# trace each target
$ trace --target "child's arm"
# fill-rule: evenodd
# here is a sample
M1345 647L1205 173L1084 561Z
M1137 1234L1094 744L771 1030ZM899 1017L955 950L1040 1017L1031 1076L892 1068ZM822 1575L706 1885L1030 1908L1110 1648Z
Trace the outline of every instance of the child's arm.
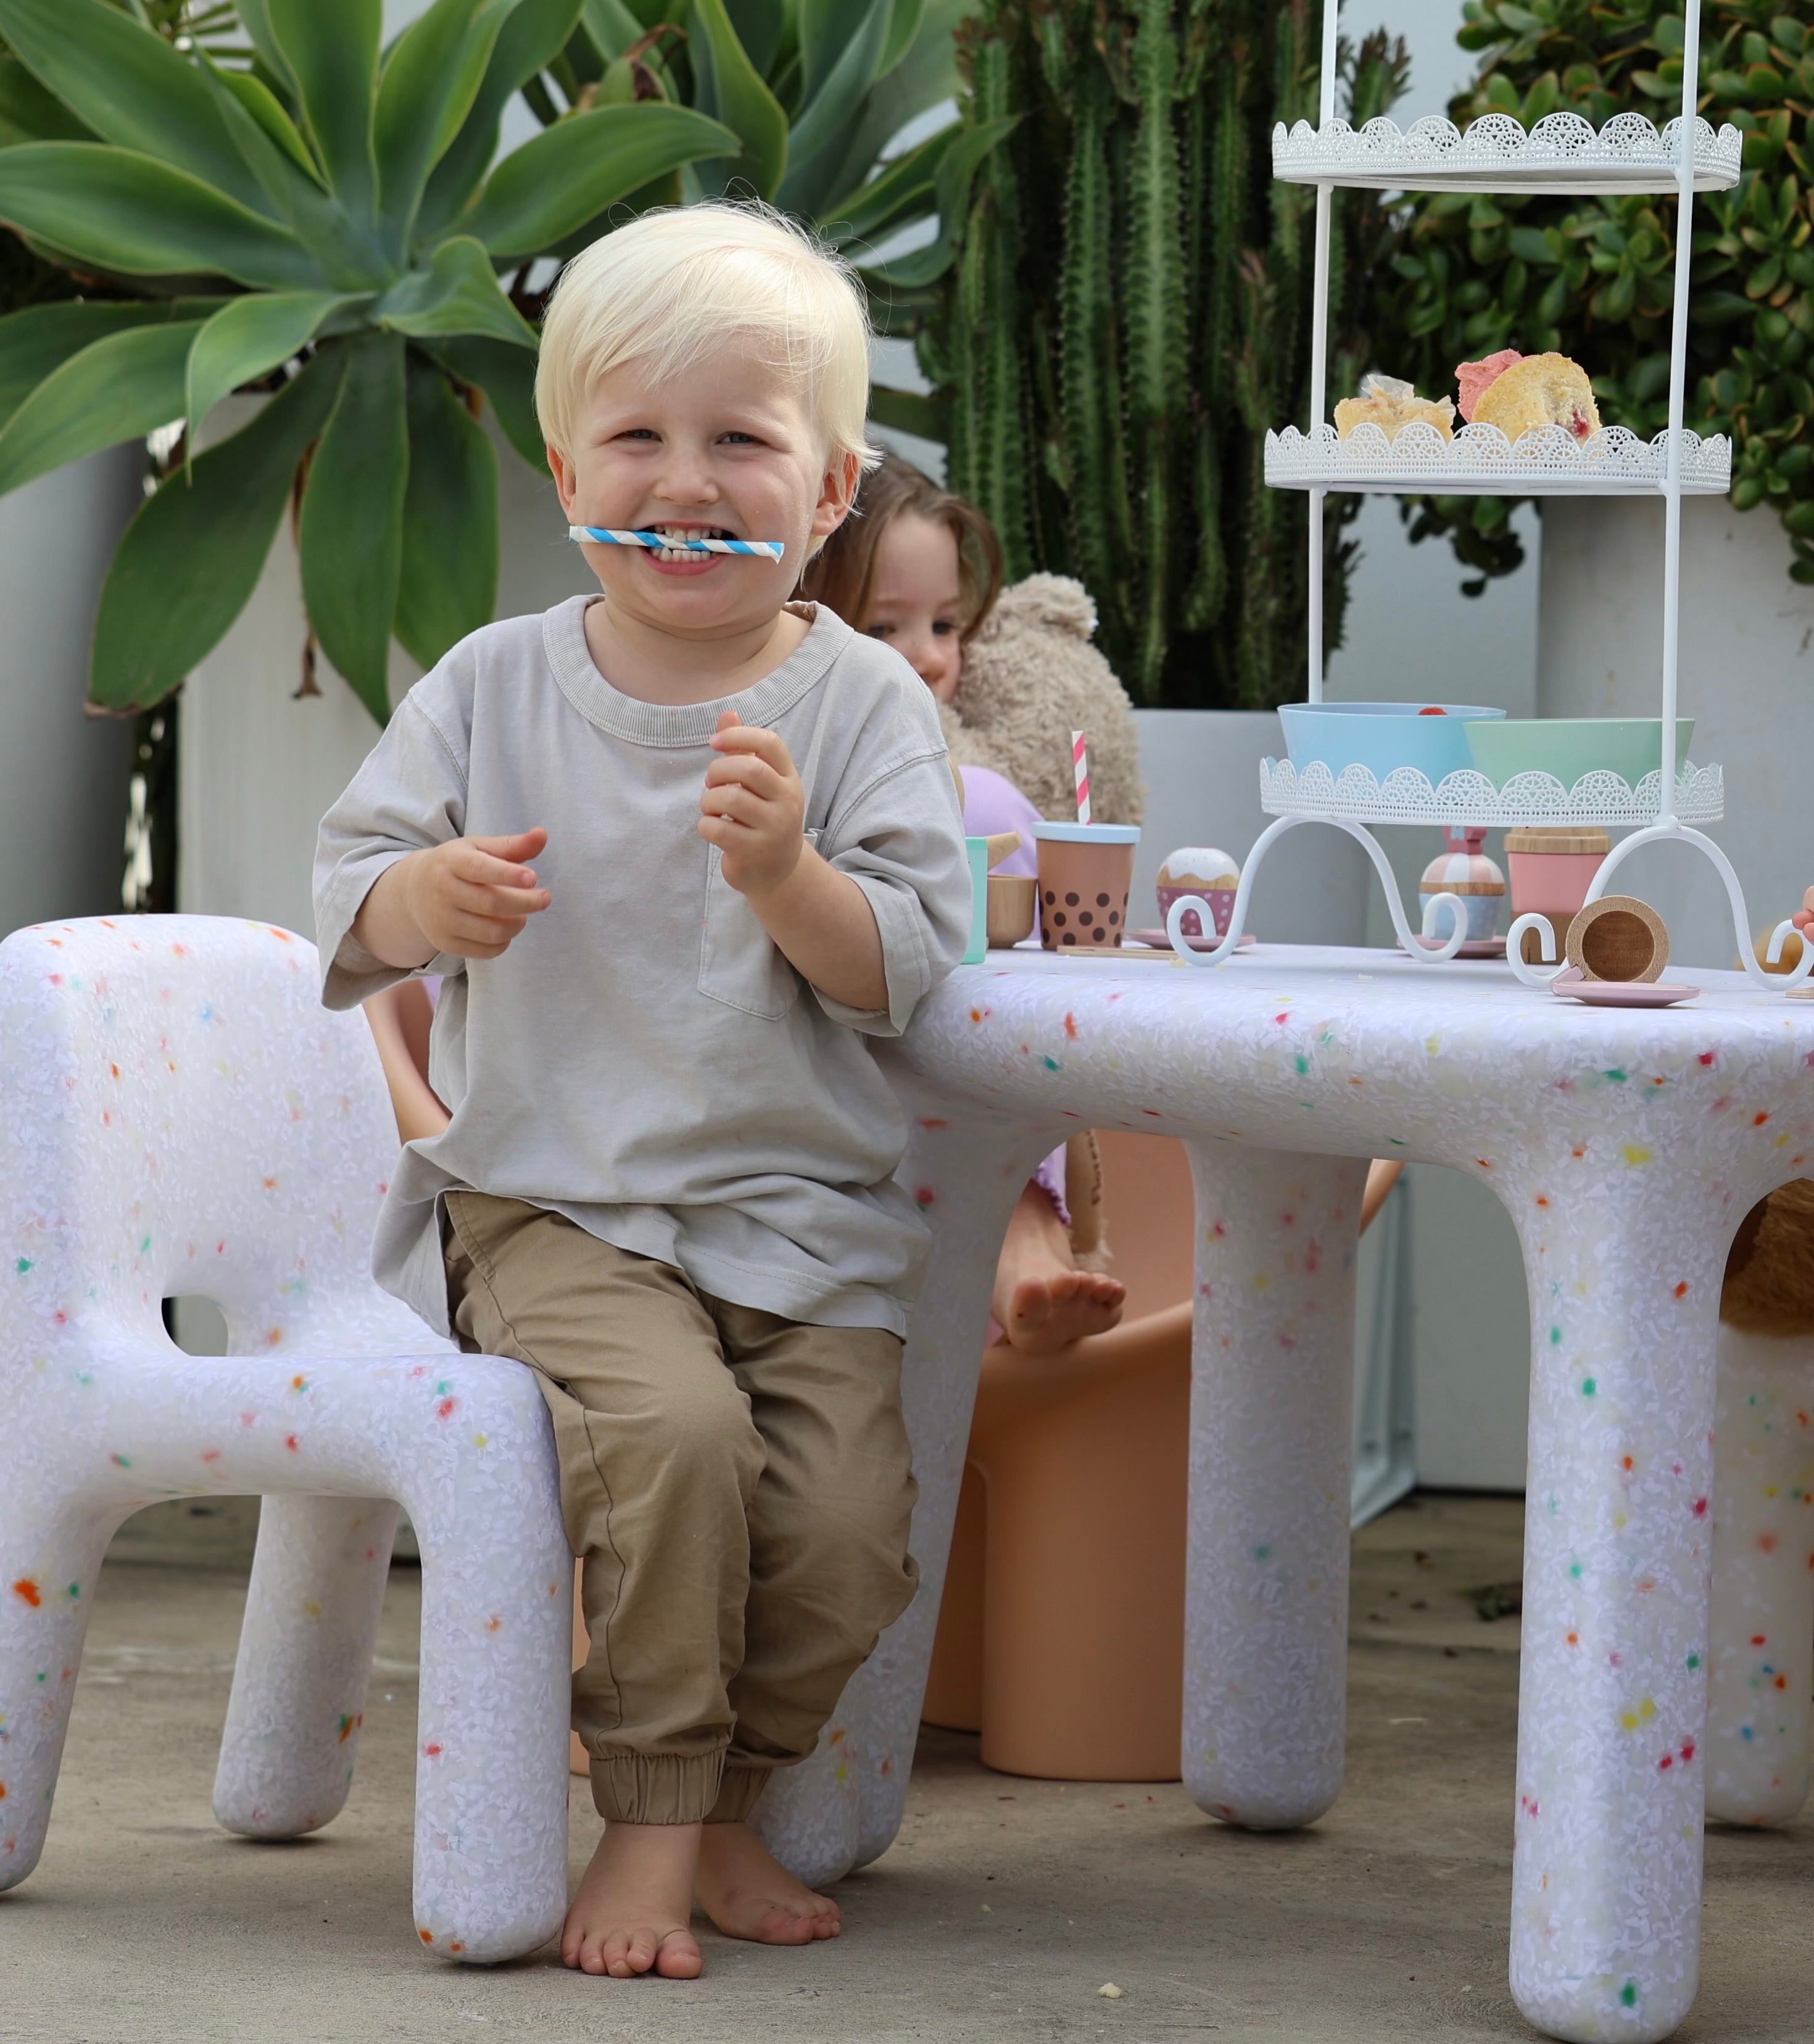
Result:
M828 997L855 1010L886 1010L889 1002L882 939L870 902L859 884L833 867L804 842L804 791L784 742L772 730L740 726L733 712L722 714L713 743L720 755L709 769L698 832L722 851L724 879L743 893L776 946L808 982Z
M539 855L547 843L547 832L539 827L513 836L462 838L414 851L386 867L370 889L352 926L353 939L384 964L413 970L440 954L483 959L498 957L521 931L528 915L547 908L552 897L525 862Z

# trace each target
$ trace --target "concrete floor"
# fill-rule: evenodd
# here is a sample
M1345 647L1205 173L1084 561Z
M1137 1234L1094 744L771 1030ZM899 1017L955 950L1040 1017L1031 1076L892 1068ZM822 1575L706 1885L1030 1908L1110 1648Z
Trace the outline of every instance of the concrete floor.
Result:
M484 1973L424 1958L411 1934L409 1854L419 1577L394 1570L352 1804L324 1834L287 1846L232 1840L212 1825L207 1800L242 1600L248 1513L160 1507L126 1528L101 1582L48 1849L32 1881L0 1900L0 2037L79 2044L375 2044L477 2035L604 2044L1062 2039L1117 2036L1144 2044L1203 2037L1304 2044L1530 2037L1504 1988L1517 1669L1516 1616L1476 1616L1482 1592L1501 1607L1519 1574L1520 1509L1514 1500L1420 1497L1357 1537L1347 1791L1333 1812L1302 1834L1249 1837L1205 1821L1176 1785L1058 1785L990 1773L964 1736L925 1735L901 1838L884 1859L840 1887L845 1936L805 1952L768 1950L708 1937L702 1983L616 1983L571 1975L545 1957ZM1710 1835L1703 1990L1684 2044L1784 2044L1814 2034L1814 1820L1778 1833ZM571 1819L576 1873L598 1830L582 1785Z

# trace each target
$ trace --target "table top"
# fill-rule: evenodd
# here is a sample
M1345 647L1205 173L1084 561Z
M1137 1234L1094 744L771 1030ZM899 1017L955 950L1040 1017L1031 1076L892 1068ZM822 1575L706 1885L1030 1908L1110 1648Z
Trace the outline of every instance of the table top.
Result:
M1217 968L1197 968L1163 953L1076 958L1017 948L956 971L924 1001L900 1044L883 1052L934 1088L1020 1120L1142 1128L1342 1154L1385 1155L1478 1166L1495 1148L1528 1155L1566 1135L1642 1124L1651 1155L1724 1151L1726 1124L1742 1121L1797 1163L1814 1150L1814 1005L1756 988L1739 971L1672 971L1703 993L1674 1009L1590 1008L1520 984L1501 962L1420 964L1393 951L1260 944Z

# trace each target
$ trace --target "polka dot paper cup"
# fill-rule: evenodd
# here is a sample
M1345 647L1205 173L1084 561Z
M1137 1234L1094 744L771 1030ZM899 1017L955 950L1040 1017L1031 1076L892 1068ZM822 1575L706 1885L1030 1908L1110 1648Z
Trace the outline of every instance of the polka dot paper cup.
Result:
M1120 947L1125 925L1134 856L1141 832L1135 826L1041 823L1035 827L1042 947L1050 951L1101 951Z

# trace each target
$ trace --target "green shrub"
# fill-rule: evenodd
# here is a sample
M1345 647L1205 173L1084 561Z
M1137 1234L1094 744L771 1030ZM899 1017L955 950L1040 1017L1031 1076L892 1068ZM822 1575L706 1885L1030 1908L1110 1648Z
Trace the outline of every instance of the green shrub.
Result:
M1743 172L1735 189L1694 200L1685 425L1734 438L1733 504L1746 510L1768 501L1782 518L1795 551L1794 579L1814 582L1814 394L1808 359L1814 336L1814 172L1808 125L1814 102L1814 24L1774 4L1709 0L1703 15L1697 108L1716 127L1730 121L1744 131ZM1424 393L1452 391L1454 365L1508 346L1570 354L1590 374L1603 419L1649 437L1666 428L1677 206L1672 197L1585 198L1421 196L1402 214L1401 246L1373 301L1379 367L1413 378ZM1478 78L1449 108L1458 125L1497 110L1532 123L1555 110L1575 110L1599 125L1621 110L1643 111L1660 126L1680 111L1684 22L1666 0L1468 0L1459 41L1483 56ZM1461 559L1489 574L1506 572L1521 558L1503 498L1439 500L1412 509L1416 536L1445 531Z

